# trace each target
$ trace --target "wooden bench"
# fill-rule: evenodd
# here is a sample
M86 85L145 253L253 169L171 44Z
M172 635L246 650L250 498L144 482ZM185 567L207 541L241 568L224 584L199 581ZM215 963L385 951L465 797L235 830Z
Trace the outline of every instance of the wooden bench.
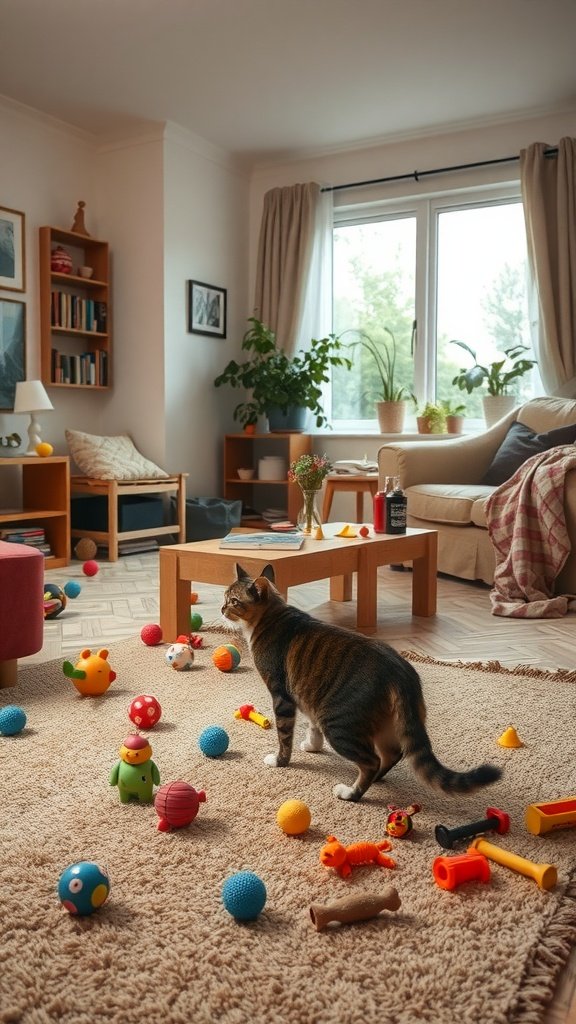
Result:
M72 476L70 483L71 495L105 496L107 500L107 529L102 531L76 528L71 529L71 536L75 538L88 537L98 544L108 548L108 561L117 561L120 541L146 537L154 537L162 535L177 535L179 543L186 543L186 484L187 472L173 476L157 479L146 479L131 481L101 480L82 476ZM121 496L141 496L176 493L176 522L142 529L118 531L118 501Z

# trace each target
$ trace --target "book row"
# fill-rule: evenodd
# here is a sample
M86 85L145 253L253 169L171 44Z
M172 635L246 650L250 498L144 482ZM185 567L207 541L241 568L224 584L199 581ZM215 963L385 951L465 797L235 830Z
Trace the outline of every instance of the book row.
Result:
M53 327L59 327L65 329L75 329L89 332L106 333L108 316L107 303L103 301L88 299L62 291L51 291L51 323Z
M77 384L91 386L108 386L108 353L102 350L96 350L76 355L70 355L52 348L51 353L51 379L53 383L62 384Z
M45 531L41 528L21 528L11 527L0 531L0 539L9 543L18 543L35 547L46 556L51 555L52 552L50 544L46 542Z

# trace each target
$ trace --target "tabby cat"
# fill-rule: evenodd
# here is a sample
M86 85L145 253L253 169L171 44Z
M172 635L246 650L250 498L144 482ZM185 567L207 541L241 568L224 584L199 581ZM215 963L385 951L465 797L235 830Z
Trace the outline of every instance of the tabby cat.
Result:
M386 643L322 622L286 603L275 587L273 566L267 565L259 578L253 579L237 564L237 579L225 592L222 615L246 635L256 667L272 696L279 745L278 753L268 755L264 762L272 766L287 767L291 757L296 710L300 709L309 719L308 733L300 748L306 751L321 751L324 737L338 754L357 765L359 773L352 787L341 783L334 787L334 795L345 800L358 801L374 781L382 778L404 756L410 758L415 770L424 780L448 793L469 792L498 780L502 771L488 763L464 773L445 768L434 755L425 726L425 708L420 678L413 666Z

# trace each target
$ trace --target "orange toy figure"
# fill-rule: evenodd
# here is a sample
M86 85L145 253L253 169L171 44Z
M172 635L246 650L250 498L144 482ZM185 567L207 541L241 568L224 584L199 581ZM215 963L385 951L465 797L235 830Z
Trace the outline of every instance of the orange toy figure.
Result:
M409 834L413 828L412 816L421 809L420 805L415 803L404 809L399 808L393 805L388 805L388 809L389 813L386 821L386 832L393 838L403 838Z
M99 696L105 693L112 682L116 679L116 675L107 660L108 649L100 649L97 654L92 654L91 649L86 649L81 652L81 658L74 667L70 661L63 662L63 670L65 675L70 678L76 688L82 696Z
M251 721L265 729L270 728L270 720L256 710L252 704L247 704L240 706L234 713L235 718L247 720Z
M386 856L382 851L392 849L392 844L387 840L378 843L368 842L359 842L344 846L334 836L328 835L326 844L320 850L320 861L326 867L333 868L341 878L348 878L352 872L352 867L372 863L392 869L396 867L396 863L393 859Z

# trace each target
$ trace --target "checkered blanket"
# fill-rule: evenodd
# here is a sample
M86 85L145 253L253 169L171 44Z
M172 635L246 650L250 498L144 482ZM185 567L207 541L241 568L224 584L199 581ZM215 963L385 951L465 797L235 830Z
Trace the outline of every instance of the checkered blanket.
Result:
M565 478L568 471L576 468L576 445L563 445L531 457L506 481L493 492L486 504L488 530L496 552L494 587L490 595L493 615L534 618L556 618L576 609L576 595L553 595L555 581L572 549L565 522L564 503Z

